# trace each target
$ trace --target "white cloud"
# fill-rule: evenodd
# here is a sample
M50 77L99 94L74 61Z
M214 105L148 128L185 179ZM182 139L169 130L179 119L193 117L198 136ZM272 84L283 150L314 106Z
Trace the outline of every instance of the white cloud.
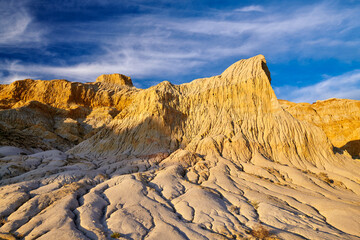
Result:
M235 11L240 12L263 12L265 11L263 7L259 5L248 5L250 6L246 6L241 8L235 9Z
M337 76L329 77L322 81L315 84L303 87L296 87L286 86L274 88L278 98L283 99L289 100L295 102L307 102L311 103L320 100L325 100L331 98L348 98L358 100L360 100L360 69L359 69Z

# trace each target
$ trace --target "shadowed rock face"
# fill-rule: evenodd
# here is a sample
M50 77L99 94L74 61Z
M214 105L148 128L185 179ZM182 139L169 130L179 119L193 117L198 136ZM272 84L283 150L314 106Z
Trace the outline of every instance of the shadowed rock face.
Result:
M258 56L234 63L219 76L195 80L181 85L174 85L166 81L144 90L134 88L130 78L120 74L101 75L94 83L74 83L63 80L42 81L24 80L0 86L0 143L13 146L0 146L0 217L4 218L0 225L0 232L20 234L27 239L110 239L112 234L128 239L238 239L265 234L282 239L360 239L360 164L348 154L356 155L358 110L359 101L337 99L308 104L297 104L277 99L271 87L271 80L264 56ZM334 146L348 151L334 151ZM353 127L353 131L341 130Z

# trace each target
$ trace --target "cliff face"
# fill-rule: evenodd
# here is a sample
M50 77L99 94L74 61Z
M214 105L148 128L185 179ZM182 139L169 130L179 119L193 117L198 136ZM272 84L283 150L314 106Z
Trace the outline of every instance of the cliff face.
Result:
M174 85L166 81L145 90L133 87L131 78L120 74L101 75L94 83L78 83L61 80L44 81L27 79L0 86L0 194L0 238L9 236L4 233L20 234L29 239L111 239L112 234L131 239L240 239L260 236L261 225L266 226L268 235L282 239L360 239L360 162L356 159L359 153L360 101L333 99L312 104L299 104L277 99L271 86L271 77L263 55L234 63L219 76L200 79L181 85Z

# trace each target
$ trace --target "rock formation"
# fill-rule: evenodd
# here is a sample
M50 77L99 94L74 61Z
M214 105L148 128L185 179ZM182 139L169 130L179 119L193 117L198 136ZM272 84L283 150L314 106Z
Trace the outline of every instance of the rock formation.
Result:
M124 85L132 87L133 85L131 78L127 76L120 74L104 74L100 76L96 79L96 82L100 82L112 84L116 84L121 86Z
M306 121L320 127L325 133L335 147L346 151L354 158L360 159L360 101L344 99L337 99L333 98L325 101L318 101L312 104L304 103L300 103L298 104L283 100L279 101L281 105L297 119Z
M360 239L360 164L358 160L360 128L359 101L334 99L308 104L297 104L277 99L271 87L270 73L263 55L234 63L219 76L195 80L187 84L174 85L166 81L145 90L134 88L130 78L120 74L102 75L93 83L78 83L61 80L44 81L27 79L0 86L0 175L1 179L0 196L0 237L22 236L26 239L142 239L236 239L248 238L279 239Z

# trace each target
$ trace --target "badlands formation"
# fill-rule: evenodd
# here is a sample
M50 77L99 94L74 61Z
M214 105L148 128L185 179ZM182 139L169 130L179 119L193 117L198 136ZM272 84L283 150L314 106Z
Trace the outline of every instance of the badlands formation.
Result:
M174 85L166 81L145 90L135 88L130 78L121 74L102 75L93 83L79 83L62 80L43 81L27 79L0 86L0 238L13 239L195 239L360 239L360 101L340 99L332 99L311 104L295 103L277 99L271 86L270 74L263 55L234 63L219 76L195 80L181 85Z

